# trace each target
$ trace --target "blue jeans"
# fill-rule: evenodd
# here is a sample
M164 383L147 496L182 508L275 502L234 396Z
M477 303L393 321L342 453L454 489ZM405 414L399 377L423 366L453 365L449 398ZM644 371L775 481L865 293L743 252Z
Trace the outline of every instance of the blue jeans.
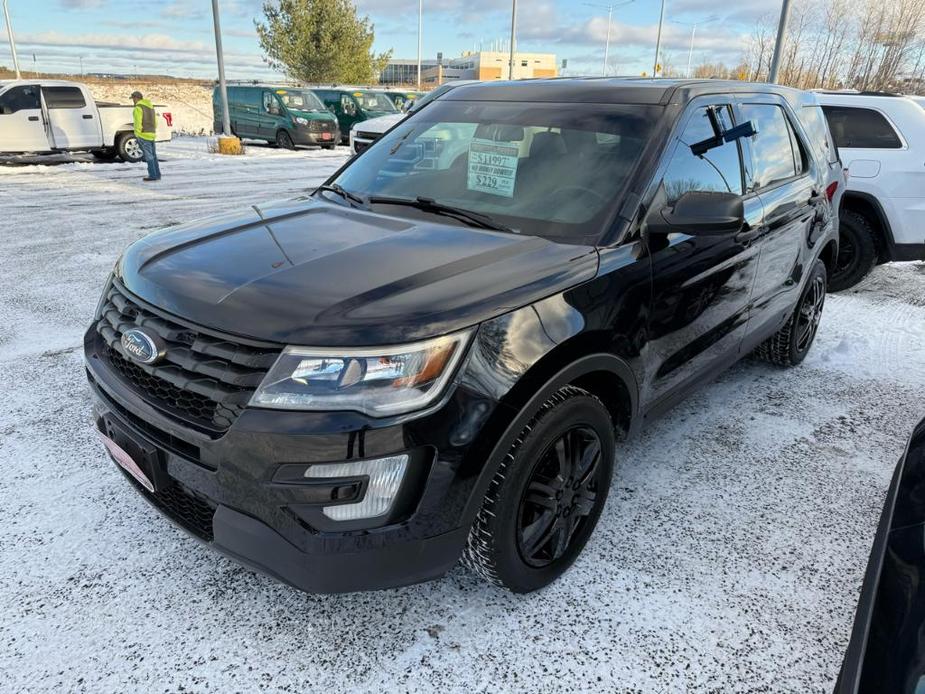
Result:
M157 158L155 142L146 140L141 138L136 138L142 150L144 160L146 161L148 168L148 177L156 180L161 178L161 175Z

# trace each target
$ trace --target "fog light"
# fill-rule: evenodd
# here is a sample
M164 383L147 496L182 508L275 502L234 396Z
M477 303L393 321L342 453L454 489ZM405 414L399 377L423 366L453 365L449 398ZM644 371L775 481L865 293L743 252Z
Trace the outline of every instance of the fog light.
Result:
M319 479L358 477L364 476L368 477L368 484L364 498L360 502L323 507L322 511L324 515L333 520L344 521L374 518L388 513L404 477L409 459L408 454L384 458L344 463L338 463L309 466L304 473L306 478Z

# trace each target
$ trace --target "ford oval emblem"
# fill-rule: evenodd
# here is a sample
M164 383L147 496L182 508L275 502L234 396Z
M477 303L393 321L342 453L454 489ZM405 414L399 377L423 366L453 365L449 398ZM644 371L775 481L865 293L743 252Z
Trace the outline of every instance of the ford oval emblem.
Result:
M166 349L163 341L157 336L138 328L134 328L125 331L121 337L121 345L124 351L135 360L141 363L152 365L164 358Z

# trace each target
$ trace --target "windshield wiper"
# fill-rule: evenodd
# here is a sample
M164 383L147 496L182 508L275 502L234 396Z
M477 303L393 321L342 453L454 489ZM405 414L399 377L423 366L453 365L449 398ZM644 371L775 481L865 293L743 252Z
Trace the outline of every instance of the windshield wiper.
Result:
M352 192L345 189L337 183L325 184L318 187L315 192L321 192L325 191L332 192L340 196L355 206L365 209L369 209L369 200L365 197Z
M437 202L431 198L419 196L413 199L383 196L370 196L367 202L371 204L386 204L407 206L440 215L453 217L477 227L491 230L515 233L513 229L504 225L487 215Z

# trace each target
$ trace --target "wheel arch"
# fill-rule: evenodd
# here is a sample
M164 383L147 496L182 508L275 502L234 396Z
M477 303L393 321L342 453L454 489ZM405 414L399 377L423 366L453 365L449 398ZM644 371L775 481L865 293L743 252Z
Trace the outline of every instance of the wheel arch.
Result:
M638 427L638 386L634 372L627 361L611 352L600 350L604 336L600 334L584 333L567 340L542 356L524 372L502 399L480 434L489 442L493 442L476 453L480 467L477 473L477 480L465 508L462 519L464 526L472 523L490 484L504 456L535 411L559 389L567 385L573 385L586 390L602 401L612 416L618 440L628 435Z
M841 202L841 211L852 211L862 215L869 220L878 238L878 263L890 262L894 255L893 250L895 243L892 229L889 218L879 200L871 194L862 192L849 190L844 193Z

